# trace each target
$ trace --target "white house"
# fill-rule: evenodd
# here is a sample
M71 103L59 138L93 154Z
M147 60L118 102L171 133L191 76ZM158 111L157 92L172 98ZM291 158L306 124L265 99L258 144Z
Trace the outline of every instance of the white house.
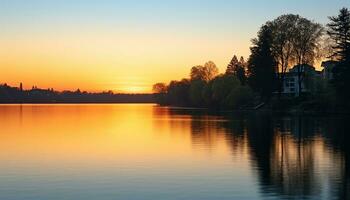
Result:
M288 96L297 96L299 93L299 87L298 66L296 65L285 74L285 77L283 83L282 90L282 94ZM316 71L315 67L308 65L302 65L300 69L302 74L301 79L301 93L305 93L310 92L310 87L309 80L310 80L316 77L320 77L321 76L321 72L320 71Z

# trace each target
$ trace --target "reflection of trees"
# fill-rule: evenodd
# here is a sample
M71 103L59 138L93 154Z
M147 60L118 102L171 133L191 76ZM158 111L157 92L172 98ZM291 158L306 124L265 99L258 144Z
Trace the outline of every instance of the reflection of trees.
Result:
M297 198L311 197L316 198L324 195L328 198L333 197L339 199L350 199L350 138L349 119L342 117L337 119L327 118L299 116L292 116L283 117L257 114L243 117L229 122L224 125L226 129L227 135L232 135L236 138L246 137L249 145L251 160L254 160L252 168L257 170L262 192L266 194L280 195L280 197ZM237 145L237 141L231 144L234 151ZM321 163L326 164L328 168L319 165ZM330 182L330 186L325 186L325 182ZM323 189L333 192L326 191L322 194Z
M301 141L295 139L288 135L277 133L274 139L274 144L270 160L271 182L276 190L280 193L284 195L308 196L314 194L318 191L318 187L314 168L315 166L315 159L314 150L315 146L311 143L301 143Z
M236 118L235 120L228 120L222 116L218 117L219 116L207 115L192 115L191 126L192 142L197 145L199 144L206 147L208 149L212 149L214 146L219 144L218 141L225 141L229 143L229 145L233 152L239 152L243 151L245 144L246 144L244 136L245 129L244 128L244 123L243 119Z
M242 151L246 144L245 139L245 121L243 116L239 115L235 115L233 119L223 115L219 115L216 113L211 113L204 110L198 110L174 109L167 109L167 113L161 113L155 112L154 116L166 114L171 115L171 118L176 119L170 121L170 126L175 127L181 126L180 122L181 123L187 123L185 128L190 128L191 134L191 139L194 146L199 147L206 149L213 149L222 144L221 142L228 142L230 147L234 151ZM191 127L187 127L188 125Z
M194 115L193 117L192 115L191 126L191 136L192 142L193 144L206 147L206 149L211 149L216 145L217 145L218 138L223 136L222 134L220 135L219 127L217 126L218 122L217 121L215 121L219 119L211 118L206 115L202 116Z
M258 172L261 186L262 192L276 194L282 197L302 198L303 197L317 197L321 195L322 187L325 181L333 180L328 189L335 192L332 194L325 194L331 197L337 197L340 199L347 199L349 195L349 137L344 129L346 123L340 124L338 119L334 125L332 120L326 119L322 121L313 117L290 117L282 118L277 116L278 120L271 120L275 117L263 116L256 116L250 118L247 122L247 129L248 141L250 146L252 159ZM328 156L333 158L328 165L333 167L329 173L318 164ZM321 151L322 145L326 145L330 150L336 150L330 153ZM341 154L341 159L339 159L336 148ZM324 141L330 141L330 146Z
M328 143L333 149L335 155L333 159L334 165L336 165L338 169L334 169L333 174L332 187L333 195L339 199L350 199L350 134L350 118L346 117L338 117L340 118L335 118L331 120L323 120L322 127L322 135L327 138Z
M267 117L263 117L259 118L258 116L253 116L249 118L247 125L248 138L251 154L252 160L255 161L254 166L257 169L261 183L263 187L271 185L271 163L270 161L273 148L271 148L274 144L273 138L274 136L273 127L271 122L271 118Z
M217 141L226 141L230 147L233 154L241 153L240 151L248 148L249 155L252 161L252 169L257 173L261 191L265 196L276 195L281 198L319 198L350 199L350 129L348 128L350 120L343 117L336 118L307 116L274 116L267 114L220 116L213 114L203 113L196 111L195 113L187 111L171 111L171 115L179 115L188 117L191 131L191 137L193 144L198 145L199 144L208 149L214 148L221 143Z
M246 141L246 136L245 121L244 116L239 114L236 114L230 118L224 123L222 125L225 131L226 136L226 140L229 145L231 148L233 153L239 152L243 152L247 142Z
M276 194L285 196L300 197L308 196L317 194L319 188L314 168L315 166L315 157L314 153L315 145L314 143L303 139L304 137L303 129L295 129L291 127L301 127L300 121L296 121L284 119L277 122L273 121L271 116L252 116L248 121L247 125L248 139L250 145L252 160L254 160L259 176L260 182L263 192L270 192Z
M164 114L171 115L170 125L171 129L182 127L184 132L190 130L191 135L190 135L193 146L209 150L214 149L223 142L232 139L228 139L226 130L223 128L223 124L227 123L227 120L222 116L211 114L204 110L198 110L174 109L167 109L167 113L154 113L160 115ZM243 144L243 142L239 142L239 144Z
M312 140L303 140L308 136L309 133L313 134L314 132L306 132L302 118L293 119L285 121L283 121L278 124L283 124L280 130L275 128L274 142L272 147L271 161L271 178L274 185L275 185L278 192L284 195L303 196L315 195L319 190L319 182L316 180L317 178L315 170L315 149L317 144ZM290 127L290 129L283 130L282 127ZM286 126L287 125L284 123L291 124Z

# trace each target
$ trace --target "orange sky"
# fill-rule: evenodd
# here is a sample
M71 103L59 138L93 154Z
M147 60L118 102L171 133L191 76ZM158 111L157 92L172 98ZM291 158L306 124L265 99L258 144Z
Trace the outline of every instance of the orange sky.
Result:
M90 91L113 90L117 92L150 92L152 84L156 82L167 82L172 79L178 79L188 76L190 68L195 65L202 64L209 60L215 61L222 72L233 55L234 49L245 49L248 54L248 43L236 41L228 37L219 39L200 37L193 37L189 35L170 35L166 33L143 35L114 32L105 32L101 31L82 35L75 31L69 32L53 32L12 36L1 41L0 54L2 58L0 62L1 69L0 78L1 82L6 82L11 85L17 85L22 81L26 89L36 85L43 88L52 87L57 90L74 89L78 88Z
M2 2L0 9L0 83L7 83L17 87L21 81L26 89L35 85L41 88L53 88L57 90L67 90L106 91L138 93L150 92L153 84L157 82L166 82L187 77L192 66L203 64L210 60L215 62L222 73L234 54L245 57L249 55L250 40L255 37L257 32L262 24L282 14L295 13L324 24L328 21L327 17L336 14L340 8L350 3L340 0L333 0L331 6L328 0L317 0L317 8L315 8L315 0L305 1L301 0L289 1L278 1L268 4L264 1L248 0L244 1L206 0L196 0L160 1L156 0L142 1L70 1L66 0L54 1L32 0L33 1L13 0Z

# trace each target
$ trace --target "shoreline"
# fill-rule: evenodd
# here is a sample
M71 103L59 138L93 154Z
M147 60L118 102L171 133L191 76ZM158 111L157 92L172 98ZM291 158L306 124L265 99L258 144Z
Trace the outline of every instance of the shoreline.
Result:
M167 107L171 109L178 110L184 110L203 111L221 113L229 113L227 114L234 113L261 113L282 114L294 114L292 115L298 114L296 115L304 114L311 115L315 114L322 115L350 115L350 111L341 111L343 112L337 111L328 111L308 110L300 110L294 109L284 110L264 109L259 109L255 110L251 109L236 109L232 110L232 109L229 110L219 109L203 108L189 107L169 106L159 106L162 107Z
M212 113L230 114L233 113L245 113L249 114L254 113L261 113L282 114L288 114L299 115L303 114L312 115L350 115L350 111L329 111L309 110L287 109L286 110L264 109L227 109L229 110L221 109L216 109L203 107L183 106L172 106L168 105L166 106L160 105L155 102L126 102L121 102L0 102L0 105L82 105L87 104L85 105L100 104L100 105L107 104L145 104L154 105L158 107L168 108L172 110L185 111L192 111Z

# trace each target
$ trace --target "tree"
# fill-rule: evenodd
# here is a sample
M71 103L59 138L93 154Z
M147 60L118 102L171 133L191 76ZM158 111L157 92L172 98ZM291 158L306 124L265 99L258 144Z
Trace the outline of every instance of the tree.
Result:
M165 83L157 83L153 85L152 91L157 94L163 94L167 92L167 87Z
M205 80L204 69L204 67L200 65L196 66L195 66L191 68L190 77L191 80Z
M226 74L234 74L235 68L239 63L239 62L236 55L234 55L227 67L226 72Z
M236 76L235 76L231 74L226 74L216 77L212 82L211 92L212 96L212 102L217 106L219 106L224 107L225 105L226 99L228 95L229 95L233 88L237 87L241 84L240 83Z
M331 22L327 24L328 30L327 32L333 42L332 48L333 50L333 55L338 62L338 64L334 68L334 78L333 83L336 89L338 96L345 102L349 102L350 97L348 92L350 87L350 11L346 8L342 8L337 16L329 17Z
M204 102L203 95L202 95L204 87L205 87L206 83L205 81L201 80L194 80L190 82L192 83L191 84L189 90L189 97L191 104L191 105L200 107L203 106Z
M302 66L309 65L313 65L315 59L319 57L321 49L321 37L323 34L323 27L319 24L311 21L305 18L299 18L296 24L296 31L294 36L292 40L293 48L293 55L295 59L297 65L298 81L298 92L299 90L298 96L302 95L301 94L302 88L302 82L305 77L305 72Z
M191 80L202 80L207 82L211 80L217 76L219 71L217 67L214 62L210 61L208 61L208 62L204 64L204 66L199 65L191 68L190 76Z
M246 74L246 65L247 65L243 57L241 55L240 59L239 64L237 67L236 65L235 74L240 81L241 85L245 85L247 79Z
M323 30L322 26L298 15L290 14L282 15L272 21L266 23L266 25L272 30L271 50L277 64L276 69L278 81L278 90L280 95L281 93L285 76L289 68L293 65L298 65L298 78L299 91L301 91L301 86L303 73L302 66L306 64L312 64L319 54L320 47Z
M183 106L187 106L189 103L189 95L190 81L187 79L183 79L180 81L171 81L168 87L167 100L170 105Z
M254 96L252 91L250 87L246 86L239 85L239 86L233 88L226 98L225 101L225 107L231 108L234 109L244 106L246 106L252 102Z
M262 99L267 100L271 97L272 91L273 93L276 77L276 63L271 51L272 47L271 45L272 38L272 34L271 30L267 25L263 25L260 30L257 38L252 40L253 46L249 49L251 50L251 54L248 61L248 82L252 89L257 92L261 95Z
M204 64L204 80L208 82L209 81L213 79L218 75L219 71L215 63L211 61L209 61Z
M246 66L246 62L245 62L243 57L240 57L240 58L239 62L236 55L234 55L231 61L227 67L226 71L226 75L227 74L235 75L239 80L242 86L243 85L244 85L246 81L246 69L245 71Z
M278 81L278 91L280 95L281 93L284 80L285 76L290 65L293 60L293 38L296 32L296 24L300 17L299 15L287 14L289 15L282 15L272 21L265 23L272 31L272 35L271 50L277 64L276 69Z
M207 107L213 107L213 103L214 104L212 96L213 96L212 92L212 88L213 82L219 77L216 77L216 78L209 82L210 83L205 84L203 88L202 87L202 92L203 104Z
M331 22L327 24L328 29L327 32L330 37L333 41L333 54L337 60L341 61L344 60L349 59L350 43L350 11L346 8L342 8L339 13L338 16L334 16L330 17L329 18Z

